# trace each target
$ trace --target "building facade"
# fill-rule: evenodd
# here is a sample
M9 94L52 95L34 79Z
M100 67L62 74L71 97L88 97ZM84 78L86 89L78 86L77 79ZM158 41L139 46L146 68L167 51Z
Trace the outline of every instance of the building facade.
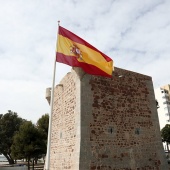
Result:
M159 88L155 89L155 97L158 103L158 114L160 126L160 130L161 129L167 124L170 124L170 86L169 84L164 86L163 86Z
M112 78L108 78L97 76L88 75L79 68L75 68L69 73L68 73L56 87L54 97L54 108L52 116L52 132L51 141L50 164L50 170L119 170L134 170L153 169L164 170L168 169L161 140L159 124L152 81L151 77L118 68L115 68Z

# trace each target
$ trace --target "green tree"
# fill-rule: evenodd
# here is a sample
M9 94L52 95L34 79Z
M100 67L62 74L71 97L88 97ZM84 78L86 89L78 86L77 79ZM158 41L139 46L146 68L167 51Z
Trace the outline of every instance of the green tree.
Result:
M26 121L28 122L25 122L20 126L19 131L15 134L13 144L11 148L12 152L12 156L16 159L26 158L28 162L28 169L30 169L30 160L33 159L33 168L34 166L34 159L38 157L38 156L43 154L44 152L45 145L43 141L42 143L43 136L42 135L36 127L31 121Z
M47 142L48 130L49 120L49 116L50 115L46 114L44 115L40 118L39 119L37 122L37 124L36 124L38 129L42 135L43 136L42 143L43 141L45 146L43 155L41 155L41 156L45 162L45 156L47 148Z
M44 115L39 119L38 120L36 125L37 125L38 130L39 130L44 134L44 138L47 139L48 133L48 128L49 120L49 116L50 115L46 114Z
M168 146L170 143L170 126L168 123L161 131L161 135L163 143L164 142L166 142L168 151L169 151L169 147Z
M22 118L18 117L17 113L10 110L7 111L9 112L3 115L2 113L0 116L0 153L4 155L10 164L14 164L14 161L11 155L11 146L13 142L13 138L14 134L18 131L21 124L22 124L24 120Z

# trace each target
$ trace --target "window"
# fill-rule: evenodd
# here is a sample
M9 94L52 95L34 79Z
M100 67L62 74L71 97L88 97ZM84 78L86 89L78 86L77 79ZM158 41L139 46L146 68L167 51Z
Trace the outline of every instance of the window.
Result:
M135 134L138 135L140 134L140 128L136 128L135 130Z
M161 90L161 94L162 93L168 94L168 91L166 90Z
M168 93L168 91L166 90L164 90L167 95Z
M167 111L168 109L168 107L165 107L164 110Z
M167 116L169 116L169 113L164 114Z
M114 128L113 127L109 127L108 129L108 133L112 134L114 132Z
M62 137L62 132L60 132L60 140Z
M164 96L161 98L168 100L170 100L169 96L167 95L165 96Z
M164 103L163 101L163 104L167 104L170 105L170 102L169 101L165 101Z

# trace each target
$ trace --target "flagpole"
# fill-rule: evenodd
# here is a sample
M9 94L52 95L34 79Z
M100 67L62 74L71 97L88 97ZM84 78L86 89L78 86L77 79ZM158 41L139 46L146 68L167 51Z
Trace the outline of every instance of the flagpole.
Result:
M54 97L55 80L56 66L56 57L55 55L54 62L54 66L53 75L53 79L51 93L51 97L50 104L51 108L49 118L48 134L47 147L46 159L45 166L45 170L50 170L50 157L51 141L52 125L52 115L53 111ZM59 25L60 21L58 21L58 28L59 30ZM58 33L57 35L57 41L58 39Z

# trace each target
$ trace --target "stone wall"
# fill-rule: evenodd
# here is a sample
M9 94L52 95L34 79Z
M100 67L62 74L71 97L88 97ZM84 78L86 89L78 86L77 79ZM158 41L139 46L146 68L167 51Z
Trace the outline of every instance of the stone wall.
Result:
M113 73L113 78L106 78L98 76L94 76L83 73L80 69L76 69L65 76L60 85L56 86L55 92L54 111L52 121L51 167L50 170L56 169L87 170L164 170L168 169L163 150L160 134L159 125L153 88L151 77L143 75L133 72L117 68L116 67Z
M167 166L161 140L156 105L151 77L132 72L117 68L115 68L112 79L88 75L83 77L81 89L81 107L82 105L81 114L82 117L81 122L82 126L81 133L81 140L80 169L84 170L88 169L95 170L144 170L157 169L166 170Z
M72 170L80 168L79 167L79 161L80 139L80 98L79 100L80 92L80 82L78 78L77 79L77 74L69 73L63 78L63 79L60 83L60 84L56 86L55 90L54 99L54 109L52 117L52 131L51 142L50 165L50 170L59 170L68 169Z

